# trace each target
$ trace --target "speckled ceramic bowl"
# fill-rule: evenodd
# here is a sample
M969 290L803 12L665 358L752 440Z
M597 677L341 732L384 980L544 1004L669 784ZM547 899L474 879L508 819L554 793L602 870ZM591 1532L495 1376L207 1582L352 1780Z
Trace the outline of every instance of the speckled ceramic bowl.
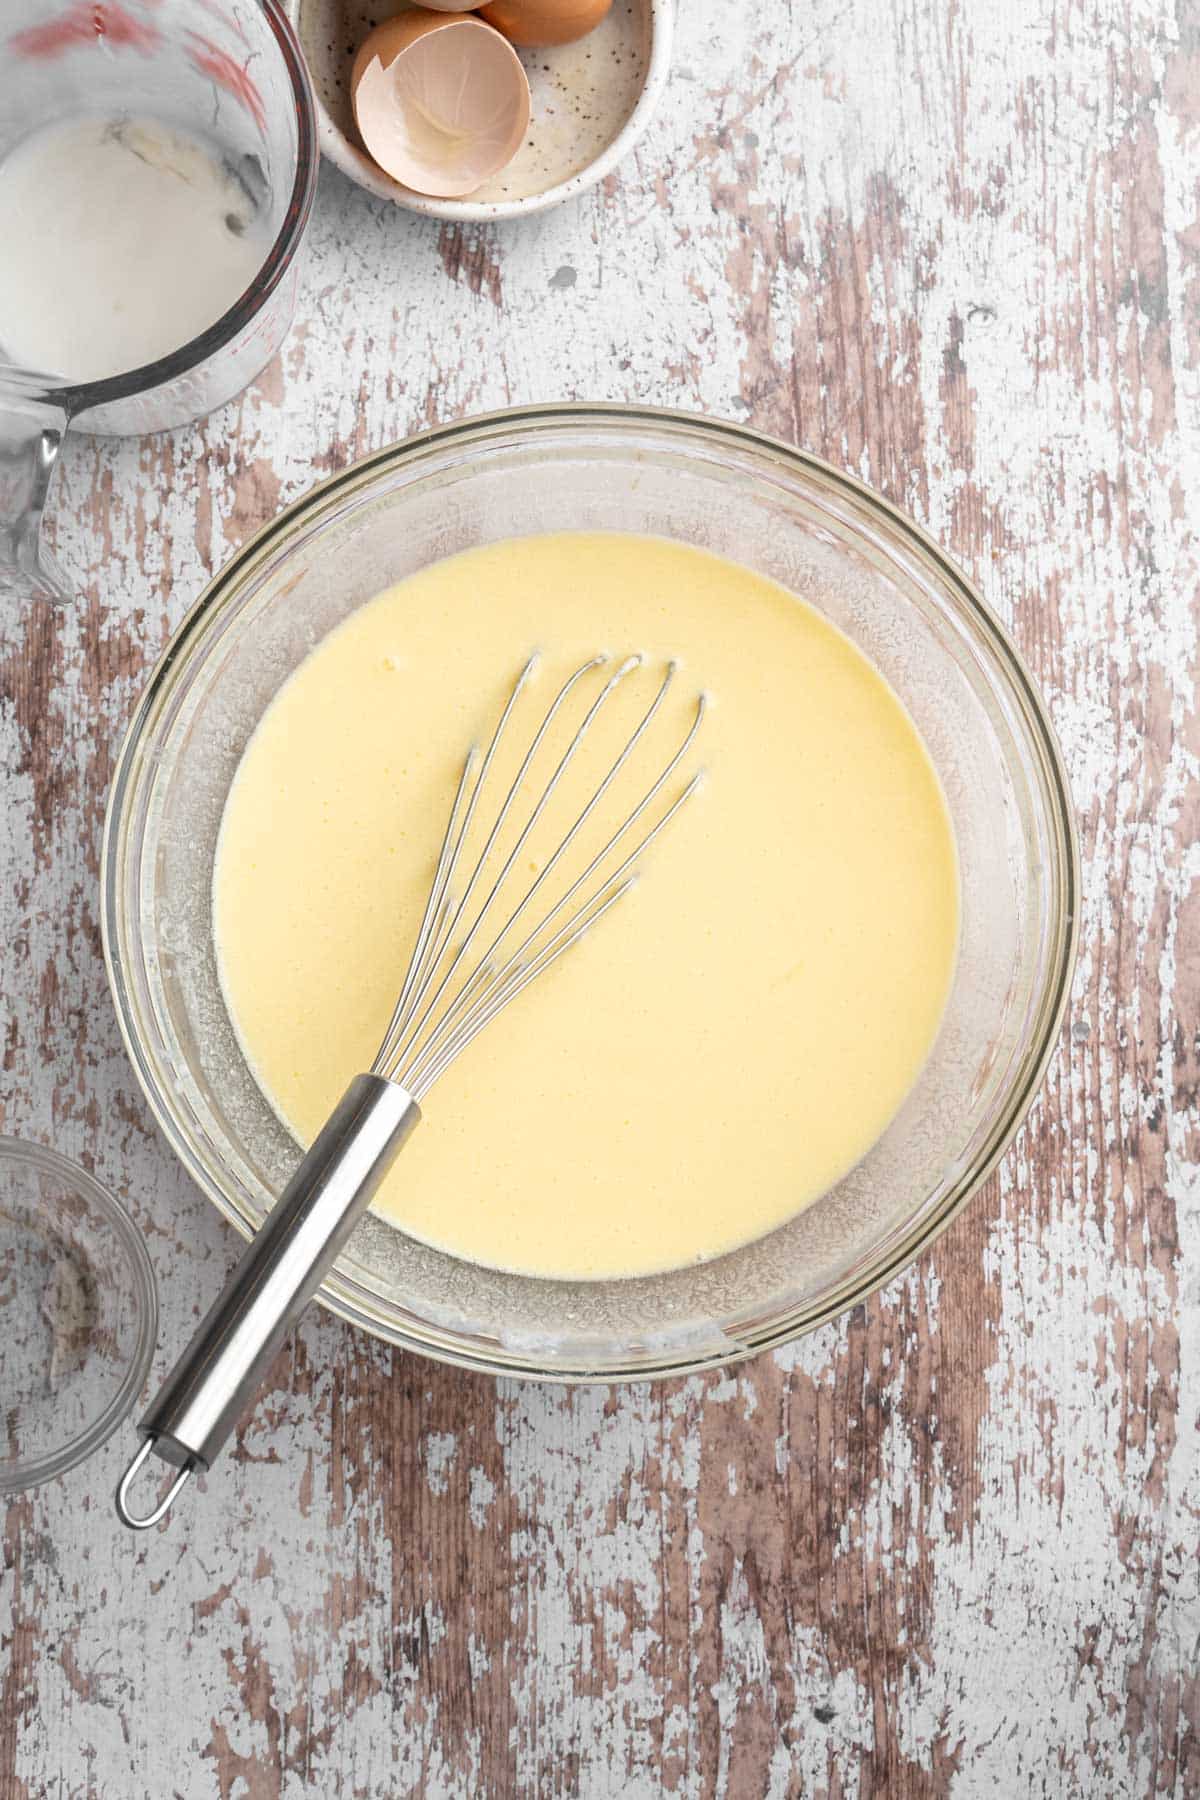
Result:
M364 151L352 115L349 77L355 54L374 25L404 9L408 0L286 0L286 8L300 40L315 90L322 152L360 187L418 213L471 223L521 217L559 204L593 186L615 167L641 136L662 93L668 73L674 0L615 0L609 15L592 33L574 44L521 53L531 88L532 116L527 140L511 163L466 199L439 199L420 194L389 178Z

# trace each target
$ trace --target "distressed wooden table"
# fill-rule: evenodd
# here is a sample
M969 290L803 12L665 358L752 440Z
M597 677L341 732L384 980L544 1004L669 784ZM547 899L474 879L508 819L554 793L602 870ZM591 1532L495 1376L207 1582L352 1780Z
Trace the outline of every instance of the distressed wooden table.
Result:
M834 459L914 513L979 579L1044 685L1074 780L1086 862L1083 945L1070 1020L1042 1097L998 1177L920 1265L850 1317L783 1352L702 1380L573 1392L461 1376L310 1317L233 1454L170 1531L135 1542L115 1526L108 1495L129 1441L0 1512L0 1796L19 1797L517 1796L1194 1795L1200 1792L1200 845L1196 520L1200 513L1200 11L1195 0L895 0L683 0L673 84L641 149L598 194L516 229L468 231L406 217L324 171L296 328L280 360L242 401L188 432L137 443L71 442L56 493L57 543L81 602L3 621L3 1125L79 1157L125 1198L145 1230L161 1285L163 1364L220 1285L237 1247L156 1138L119 1044L98 947L96 858L116 740L161 643L231 547L319 476L419 426L517 400L638 398L745 419Z

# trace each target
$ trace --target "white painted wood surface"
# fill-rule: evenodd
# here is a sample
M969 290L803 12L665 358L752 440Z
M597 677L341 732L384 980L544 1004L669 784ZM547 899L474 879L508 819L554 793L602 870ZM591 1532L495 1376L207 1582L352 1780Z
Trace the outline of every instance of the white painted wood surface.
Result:
M1195 0L796 0L682 0L675 71L663 109L630 163L581 203L510 229L461 230L411 218L323 172L296 328L278 363L244 400L173 438L69 444L55 496L58 552L81 593L79 608L2 621L4 1127L79 1156L125 1198L146 1231L161 1286L161 1369L219 1286L236 1248L155 1136L119 1044L99 954L96 890L101 817L113 751L149 664L209 574L247 533L330 469L422 426L513 401L636 398L750 420L850 468L910 510L978 577L1044 685L1074 780L1086 861L1083 947L1070 1025L1043 1096L998 1178L914 1271L845 1321L722 1378L571 1394L462 1376L398 1355L323 1318L310 1318L233 1454L170 1530L138 1542L119 1533L108 1499L128 1437L67 1477L0 1509L0 1797L492 1796L1189 1795L1200 1792L1200 845L1196 518L1200 518L1200 16Z

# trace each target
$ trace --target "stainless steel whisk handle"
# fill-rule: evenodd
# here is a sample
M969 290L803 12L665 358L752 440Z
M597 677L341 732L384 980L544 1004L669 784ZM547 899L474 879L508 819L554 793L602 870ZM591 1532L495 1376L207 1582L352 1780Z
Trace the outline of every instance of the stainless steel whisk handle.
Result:
M251 1244L139 1426L145 1440L126 1470L116 1493L117 1514L128 1527L142 1530L164 1518L189 1476L210 1467L257 1389L272 1359L332 1266L421 1115L417 1103L402 1086L367 1073L354 1079ZM129 1487L152 1451L180 1471L153 1511L141 1516L129 1510Z

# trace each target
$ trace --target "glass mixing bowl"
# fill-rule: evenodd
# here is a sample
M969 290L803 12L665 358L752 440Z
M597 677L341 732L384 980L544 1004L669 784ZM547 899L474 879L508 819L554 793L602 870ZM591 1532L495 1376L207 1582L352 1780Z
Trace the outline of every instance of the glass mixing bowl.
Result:
M573 527L655 533L704 547L765 573L819 608L867 653L905 701L940 771L957 834L962 880L961 946L954 986L936 1047L908 1102L863 1162L831 1192L774 1233L710 1263L650 1278L566 1284L471 1265L414 1241L368 1215L320 1296L333 1311L391 1342L463 1365L557 1379L603 1379L685 1371L736 1359L810 1329L864 1298L930 1244L993 1168L1027 1111L1059 1029L1073 962L1079 866L1061 757L1039 698L1011 643L970 583L911 522L856 481L791 448L740 427L638 408L562 406L509 412L448 427L374 455L317 488L254 537L211 583L164 653L132 721L117 766L105 829L103 919L108 969L126 1045L151 1106L171 1145L209 1198L243 1234L253 1232L297 1163L300 1152L262 1097L237 1045L218 983L211 924L211 877L222 807L246 742L281 685L322 636L377 592L436 559L494 539Z

